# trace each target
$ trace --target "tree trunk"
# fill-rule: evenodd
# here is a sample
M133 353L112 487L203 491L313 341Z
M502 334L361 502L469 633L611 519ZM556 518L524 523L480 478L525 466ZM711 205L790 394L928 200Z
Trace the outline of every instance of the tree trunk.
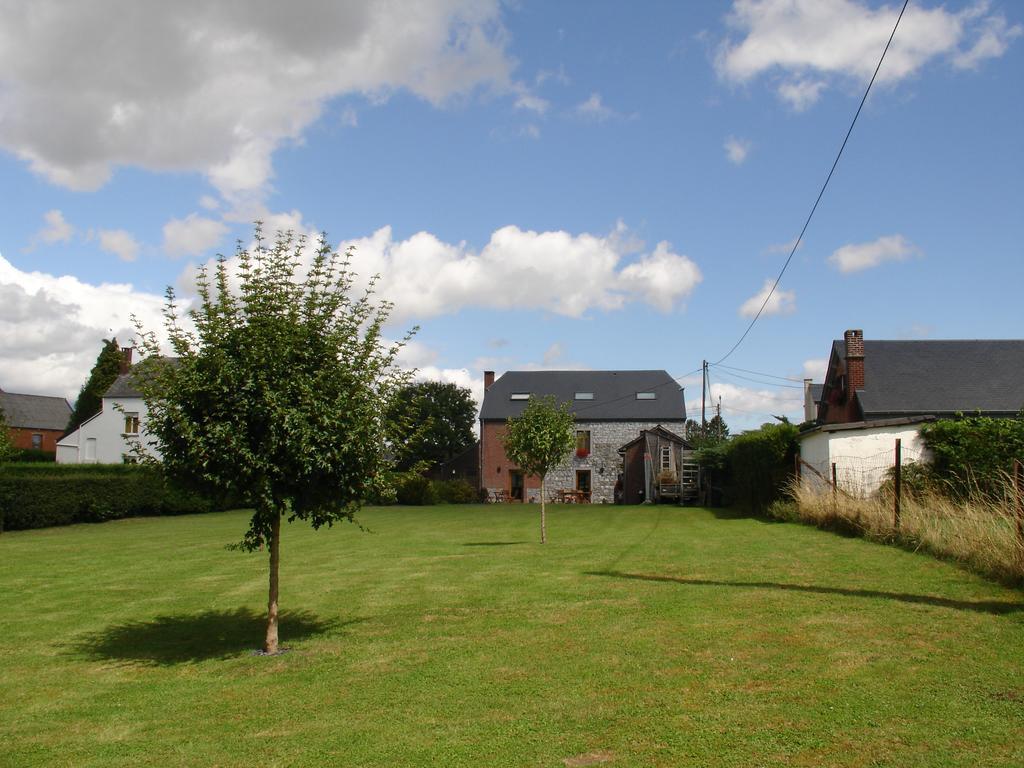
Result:
M270 554L268 611L266 637L264 652L269 655L277 654L279 651L278 620L279 569L280 557L280 536L281 516L279 511L275 510L272 514L271 532L269 544L269 554Z
M545 497L545 479L542 475L541 482L541 542L542 544L546 543L546 520Z

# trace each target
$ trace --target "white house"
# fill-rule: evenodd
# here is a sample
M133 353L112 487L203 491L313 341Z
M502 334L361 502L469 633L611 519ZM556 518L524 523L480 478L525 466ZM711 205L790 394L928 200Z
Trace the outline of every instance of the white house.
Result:
M65 464L86 463L123 463L130 460L133 455L133 445L141 443L149 454L159 458L159 452L146 441L145 425L147 409L140 392L135 388L130 371L119 376L103 396L101 411L81 424L78 428L58 441L56 447L56 462Z
M928 421L965 414L1001 418L1013 417L1024 408L1024 340L865 340L861 329L846 330L844 338L833 342L824 384L805 386L806 405L816 407L816 426L799 434L801 458L808 465L801 478L809 487L830 482L834 463L838 487L848 492L863 495L876 492L895 463L895 440L900 439L901 464L931 460L920 434L920 427Z

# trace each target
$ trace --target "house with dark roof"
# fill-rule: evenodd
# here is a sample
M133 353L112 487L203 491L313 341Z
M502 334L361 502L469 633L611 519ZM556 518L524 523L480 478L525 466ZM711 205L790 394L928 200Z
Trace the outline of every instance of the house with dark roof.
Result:
M865 340L861 330L846 330L843 340L834 340L817 410L817 426L800 434L802 459L827 477L835 464L840 487L844 471L849 478L848 487L868 493L882 484L896 440L900 440L903 462L930 458L918 432L923 422L964 414L1003 418L1016 416L1024 407L1024 340Z
M63 434L71 415L71 407L65 398L59 397L12 393L0 390L0 409L3 413L13 445L20 449L31 449L52 452L56 450L56 442Z
M568 404L576 423L577 449L563 464L550 472L545 487L552 499L560 492L575 491L578 497L596 502L612 503L622 470L622 457L618 451L645 431L661 427L680 433L684 430L686 411L683 389L665 370L636 371L509 371L496 379L493 371L484 372L485 393L480 415L480 483L489 493L523 501L539 501L540 478L526 475L505 455L504 436L508 419L520 416L531 397L553 396L560 403Z
M132 349L125 349L126 362L124 370L103 395L101 411L85 421L75 430L69 433L56 443L56 459L58 463L122 463L132 460L136 445L141 445L150 455L159 456L158 451L145 440L145 427L147 408L141 393L133 381L134 369L130 368Z

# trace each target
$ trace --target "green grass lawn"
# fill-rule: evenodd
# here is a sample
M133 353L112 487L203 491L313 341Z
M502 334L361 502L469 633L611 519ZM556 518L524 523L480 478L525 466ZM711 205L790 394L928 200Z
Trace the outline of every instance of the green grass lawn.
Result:
M361 518L372 534L348 525L318 532L301 525L285 526L282 550L282 639L291 652L271 659L251 655L262 640L267 557L224 550L246 529L245 513L125 521L0 535L0 764L16 766L550 766L600 764L619 766L1024 766L1024 596L929 557L792 524L768 523L700 509L599 507L554 508L549 517L549 544L540 546L536 506L366 509Z

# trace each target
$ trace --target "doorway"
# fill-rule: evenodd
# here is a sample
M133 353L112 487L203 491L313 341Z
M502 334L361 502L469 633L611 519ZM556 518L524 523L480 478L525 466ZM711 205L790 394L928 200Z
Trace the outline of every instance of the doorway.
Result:
M524 475L522 471L518 470L510 470L509 474L510 480L510 498L522 502L524 499Z
M576 489L584 501L589 502L591 499L591 470L576 470Z

